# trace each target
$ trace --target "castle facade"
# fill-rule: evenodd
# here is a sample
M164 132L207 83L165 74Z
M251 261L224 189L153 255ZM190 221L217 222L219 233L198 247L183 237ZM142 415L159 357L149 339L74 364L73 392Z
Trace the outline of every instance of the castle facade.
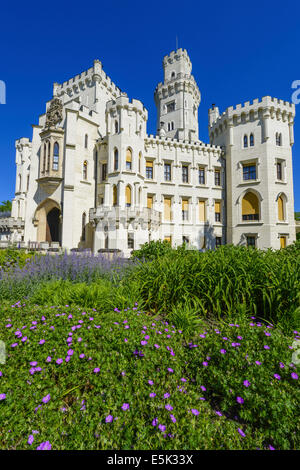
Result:
M16 141L16 189L9 220L11 240L27 245L59 246L66 249L89 248L96 253L102 249L120 249L127 258L132 249L136 249L149 240L167 239L175 247L185 242L199 249L212 249L225 243L229 244L255 246L261 249L285 247L295 240L292 158L293 132L295 105L269 96L228 108L221 114L214 104L208 112L210 144L198 140L198 109L201 99L200 91L192 74L192 65L186 50L179 49L165 56L163 62L164 80L156 86L154 95L157 112L157 135L147 135L148 113L141 101L128 98L105 73L99 60L94 61L93 67L62 84L53 83L53 97L46 105L46 111L33 126L32 140L22 138Z

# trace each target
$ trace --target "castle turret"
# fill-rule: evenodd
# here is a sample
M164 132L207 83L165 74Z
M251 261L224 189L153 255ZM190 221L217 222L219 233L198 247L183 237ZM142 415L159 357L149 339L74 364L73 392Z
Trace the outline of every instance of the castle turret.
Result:
M159 83L156 88L154 96L157 109L157 134L181 140L195 141L198 140L198 109L201 98L201 94L194 78L191 74L192 68L191 62L186 50L181 48L164 57L163 63L164 73L164 83Z

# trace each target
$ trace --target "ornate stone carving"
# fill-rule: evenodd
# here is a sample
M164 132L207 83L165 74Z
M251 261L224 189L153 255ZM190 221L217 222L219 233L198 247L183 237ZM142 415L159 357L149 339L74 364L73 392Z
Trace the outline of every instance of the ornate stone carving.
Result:
M46 128L55 127L58 123L62 121L62 114L63 108L62 101L58 98L53 98L46 114L46 121L45 126Z

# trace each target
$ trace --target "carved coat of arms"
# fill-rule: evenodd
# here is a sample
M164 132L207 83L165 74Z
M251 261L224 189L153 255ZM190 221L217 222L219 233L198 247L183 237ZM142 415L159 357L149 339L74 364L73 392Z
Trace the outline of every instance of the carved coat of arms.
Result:
M51 102L46 114L46 121L45 126L46 128L55 127L58 123L62 121L63 116L62 114L63 108L62 101L58 98L54 98Z

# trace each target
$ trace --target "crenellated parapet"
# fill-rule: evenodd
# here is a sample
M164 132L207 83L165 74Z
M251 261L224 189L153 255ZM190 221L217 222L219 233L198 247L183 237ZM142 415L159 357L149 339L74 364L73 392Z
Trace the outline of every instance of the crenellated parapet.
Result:
M117 97L115 100L111 100L106 103L106 109L107 113L112 113L117 109L123 108L129 110L127 111L131 111L139 113L139 114L144 116L147 121L148 116L148 112L141 101L135 99L129 100L128 96L124 93L122 93L122 95Z
M160 82L155 89L154 96L157 105L161 100L178 92L185 92L191 94L193 97L197 106L199 106L201 99L201 94L193 75L186 74L182 73L178 73L175 77L171 78L165 80L164 83Z
M239 104L234 107L228 107L220 116L218 112L218 108L213 108L209 110L210 119L209 132L212 137L221 133L228 127L236 126L242 123L254 121L260 118L270 118L289 123L293 123L295 112L295 105L292 103L268 96L266 96L261 99L254 99L252 102L248 101L243 104Z
M217 153L221 155L223 150L220 146L208 144L201 141L197 141L191 142L187 140L178 141L177 139L173 139L168 137L156 136L149 134L145 139L145 144L146 148L151 146L160 145L171 148L179 148L186 151L195 150L201 152L205 151L208 152L212 152Z
M93 86L96 82L101 84L110 92L112 96L116 97L120 95L121 91L113 82L110 78L104 71L102 67L102 63L98 60L94 60L94 65L87 70L62 83L63 84L55 83L53 85L53 96L61 97L66 94L70 98L76 98L80 93L82 91Z

